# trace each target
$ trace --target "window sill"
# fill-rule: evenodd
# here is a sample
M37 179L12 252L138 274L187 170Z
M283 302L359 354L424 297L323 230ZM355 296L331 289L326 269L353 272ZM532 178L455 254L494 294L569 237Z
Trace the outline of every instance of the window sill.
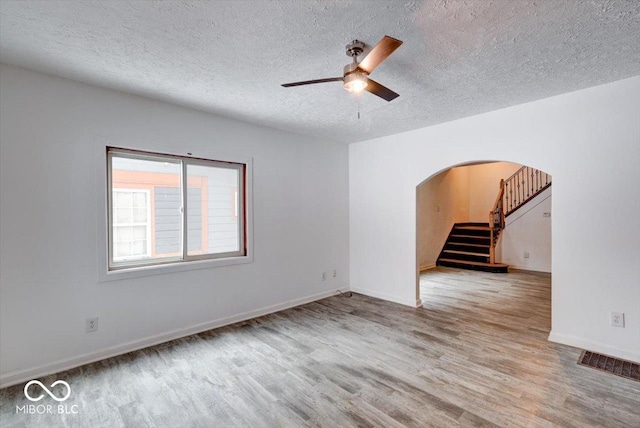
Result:
M220 259L211 259L195 261L170 263L159 265L145 266L109 271L104 271L100 270L98 277L98 282L107 282L159 275L180 272L234 265L249 263L253 262L252 254L247 256L231 257Z

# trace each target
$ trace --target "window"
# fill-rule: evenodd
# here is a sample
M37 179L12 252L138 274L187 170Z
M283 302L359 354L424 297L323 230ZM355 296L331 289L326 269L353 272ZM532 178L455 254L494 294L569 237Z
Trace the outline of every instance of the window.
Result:
M149 190L123 189L114 189L112 193L113 197L113 257L114 261L136 260L150 257L150 249L149 194Z
M246 164L226 162L111 148L107 148L107 173L108 193L107 202L109 271L136 267L210 259L215 259L246 256L245 223L245 184Z

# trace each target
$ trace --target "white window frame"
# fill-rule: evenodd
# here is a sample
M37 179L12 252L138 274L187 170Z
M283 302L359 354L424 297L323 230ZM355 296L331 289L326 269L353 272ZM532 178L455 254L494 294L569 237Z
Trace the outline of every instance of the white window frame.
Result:
M119 148L108 145L103 145L98 147L96 155L96 169L98 227L98 245L97 249L98 263L98 282L116 281L132 278L201 269L205 269L253 262L253 207L252 186L253 159L229 155L222 155L208 150L204 150L196 155L167 151L160 153L150 151L146 148ZM184 259L159 259L143 264L134 264L116 269L110 268L110 230L109 196L111 191L110 162L109 152L124 152L157 158L169 157L175 160L177 158L189 163L196 163L204 161L208 165L213 165L207 161L217 162L223 165L239 164L243 170L240 177L243 188L239 186L240 212L244 214L244 222L239 219L238 224L242 231L240 241L240 253L224 253L188 256ZM183 180L187 168L183 168ZM105 165L108 171L105 175Z
M191 261L215 258L236 257L245 255L246 251L245 247L245 230L243 216L236 216L238 228L238 241L239 251L220 253L211 253L196 255L188 255L187 231L188 223L187 219L188 207L188 198L183 194L183 259L186 261ZM244 188L244 170L246 166L241 164L220 162L219 161L194 159L184 159L182 163L182 182L187 184L187 170L189 165L198 166L207 166L237 170L239 179L237 185L238 189ZM238 212L243 214L243 201L239 200ZM182 185L182 191L184 192L188 186Z

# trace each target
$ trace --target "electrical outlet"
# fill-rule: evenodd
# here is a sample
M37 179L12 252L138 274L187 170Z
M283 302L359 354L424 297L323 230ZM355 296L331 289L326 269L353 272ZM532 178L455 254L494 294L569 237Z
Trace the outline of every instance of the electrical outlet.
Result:
M93 317L95 318L87 318L85 321L85 326L86 332L93 332L98 330L98 317Z
M322 272L322 281L326 281L327 277L327 273L326 272Z
M623 327L624 329L624 313L612 312L610 314L610 322L611 326L619 327Z
M529 252L524 252L524 258L526 259L530 257L530 256Z
M337 270L334 269L332 274L333 278L336 278L337 276Z
M551 212L544 212L543 215L543 217L551 217Z

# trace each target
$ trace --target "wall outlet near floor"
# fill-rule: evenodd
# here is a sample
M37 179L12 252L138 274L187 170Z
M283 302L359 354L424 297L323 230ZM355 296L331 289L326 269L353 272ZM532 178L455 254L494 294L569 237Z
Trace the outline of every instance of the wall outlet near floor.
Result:
M86 332L93 332L98 330L98 317L95 317L91 318L87 318L85 321L85 328Z
M334 269L332 273L333 278L336 278L337 276L337 270Z
M624 327L624 313L612 312L610 314L610 322L611 326L620 327Z
M322 281L326 281L327 277L327 273L326 272L322 272Z
M524 252L524 258L526 259L530 257L530 256L529 252Z

